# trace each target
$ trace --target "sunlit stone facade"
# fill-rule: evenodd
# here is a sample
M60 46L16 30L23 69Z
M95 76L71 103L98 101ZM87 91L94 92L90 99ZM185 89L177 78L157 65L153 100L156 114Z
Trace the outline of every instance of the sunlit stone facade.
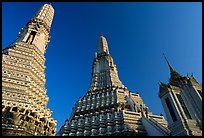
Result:
M142 99L139 94L129 91L122 83L119 79L118 72L113 60L109 52L108 45L105 37L101 35L98 41L98 51L95 55L92 67L92 77L90 86L86 94L76 102L75 106L69 119L66 120L64 125L61 128L57 135L66 136L92 136L125 135L163 135L161 136L169 135L169 131L165 120L163 116L158 115L154 115L149 111L148 107L144 104Z
M159 96L161 100L162 104L164 108L171 133L172 136L201 136L202 134L202 88L196 80L193 75L189 76L183 76L181 75L172 68L168 61L166 62L168 63L170 70L170 75L171 73L170 79L168 84L161 83L160 85L160 89Z
M45 87L46 80L45 77L45 59L44 54L47 48L50 38L50 28L54 14L54 10L51 4L44 4L37 12L33 18L22 28L18 35L18 38L14 42L4 49L2 51L2 135L21 135L25 136L30 135L37 135L44 136L42 135L52 136L56 134L56 121L51 116L52 111L47 107L48 99L49 99L46 93L47 91Z

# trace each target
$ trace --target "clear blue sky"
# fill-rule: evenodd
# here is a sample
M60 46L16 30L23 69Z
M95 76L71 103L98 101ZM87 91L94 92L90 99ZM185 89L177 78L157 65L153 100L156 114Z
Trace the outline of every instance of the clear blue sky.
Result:
M167 2L163 3L145 3L117 2L103 3L99 2L95 3L89 2L84 3L62 2L54 2L53 6L55 10L55 14L51 28L51 40L46 53L46 82L47 94L49 98L48 106L53 112L52 116L58 121L57 130L63 125L66 118L70 117L72 108L79 97L85 95L90 84L91 78L91 69L95 51L97 51L97 45L100 32L103 32L109 44L109 50L117 66L120 79L127 88L134 92L139 92L144 102L154 114L165 114L158 95L159 87L158 82L161 81L167 83L170 75L168 67L161 53L165 53L171 64L175 70L184 75L193 73L200 84L202 80L202 25L202 3L195 3L191 2L185 3L171 3ZM40 6L45 3L37 2L2 2L2 47L4 48L16 39L17 35L20 30L32 17Z

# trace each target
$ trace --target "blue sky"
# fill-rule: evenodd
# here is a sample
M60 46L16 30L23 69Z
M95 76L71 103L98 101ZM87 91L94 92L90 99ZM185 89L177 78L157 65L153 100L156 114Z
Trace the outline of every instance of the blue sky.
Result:
M55 14L51 28L51 41L45 54L46 60L46 82L47 94L49 98L48 106L53 112L52 116L57 120L57 132L64 123L65 119L70 117L72 108L77 100L87 92L91 79L91 68L95 52L97 51L97 44L100 33L102 31L108 42L110 54L111 54L117 67L120 79L129 90L139 93L145 103L153 114L165 114L158 95L159 87L158 82L161 81L167 83L170 76L169 70L162 54L165 53L170 63L176 71L184 75L193 73L200 84L202 80L202 3L185 2L179 3L180 2L172 3L168 2L162 3L120 2L114 3L96 2L98 3L88 2L83 3L77 2L53 2L53 6L55 10ZM6 47L15 40L19 31L32 17L38 9L45 2L2 2L2 48Z

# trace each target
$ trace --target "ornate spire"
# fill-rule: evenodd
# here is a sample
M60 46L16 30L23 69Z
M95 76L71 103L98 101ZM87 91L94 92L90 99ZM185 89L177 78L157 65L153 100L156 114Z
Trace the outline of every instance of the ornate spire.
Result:
M123 136L127 135L131 136L143 136L149 133L143 130L146 126L142 123L144 118L148 119L151 114L151 119L155 119L155 125L161 124L159 129L167 130L163 128L167 126L167 125L163 117L160 117L158 122L156 122L158 118L157 116L154 117L139 95L130 91L123 85L119 79L117 69L110 54L107 54L107 43L105 37L101 35L99 39L99 50L97 54L94 59L92 67L92 76L91 85L88 91L85 96L77 101L72 111L69 121L62 126L58 134L60 136ZM137 120L134 119L137 118Z
M102 33L101 32L98 42L98 54L104 53L104 52L108 54L109 54L108 45L106 38L104 37Z
M11 44L11 46L14 45L19 42L24 42L30 45L35 45L43 54L45 53L48 46L48 44L50 41L50 29L54 14L54 10L51 4L44 4L44 5L39 8L39 9L33 17L26 25L24 28L22 28L18 35L17 39Z
M42 21L49 27L51 27L51 24L53 19L54 13L54 9L51 4L50 2L49 4L45 4L41 7L40 8L36 13L32 19L37 19Z
M7 48L5 50L2 55L2 71L4 74L2 78L2 131L3 135L28 136L54 136L56 132L56 121L51 116L52 112L47 106L49 98L46 94L47 90L45 86L46 82L46 77L45 70L46 68L45 63L46 59L44 55L50 40L50 27L54 13L54 10L50 4L44 4L37 12L35 15L25 26L19 33L18 38ZM12 51L10 47L14 47Z
M99 89L105 87L115 85L124 87L124 86L120 80L119 81L118 72L116 66L114 63L113 59L109 53L108 46L108 44L105 37L101 35L103 34L101 33L99 38L98 45L98 51L95 55L94 61L92 67L92 79L90 89L91 90Z
M178 85L178 83L177 83L180 78L181 80L182 76L183 75L181 75L173 69L173 68L168 61L165 55L163 54L166 61L169 67L170 71L170 76L171 74L170 79L170 84Z
M163 55L169 67L170 71L170 72L174 72L174 70L172 66L171 66L164 53L163 54Z

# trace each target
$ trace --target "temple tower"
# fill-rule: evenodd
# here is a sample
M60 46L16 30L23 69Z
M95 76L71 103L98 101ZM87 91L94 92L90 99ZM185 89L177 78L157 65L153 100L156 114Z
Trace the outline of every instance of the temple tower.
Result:
M189 78L189 76L183 76L174 70L165 57L166 60L170 70L170 79L168 84L160 83L160 87L159 96L161 100L164 110L165 111L170 131L173 136L201 136L202 134L202 89L198 82L196 80L192 74Z
M72 111L70 118L66 119L65 124L61 128L57 135L66 136L93 136L124 135L169 135L166 122L163 116L154 115L149 111L148 107L144 104L142 99L138 93L134 93L128 90L122 83L119 78L117 69L112 57L111 56L108 48L108 44L106 39L102 34L98 41L98 52L96 52L92 67L92 74L91 83L89 88L86 94L76 102L75 106ZM155 130L154 132L151 130Z
M51 4L44 4L36 13L32 19L21 29L16 40L6 48L2 50L2 135L9 135L28 136L37 135L44 136L42 135L52 136L56 134L56 121L51 116L52 111L47 107L48 99L49 99L46 93L47 91L45 87L46 80L45 79L45 59L44 54L48 46L50 39L50 29L54 14L54 10Z

